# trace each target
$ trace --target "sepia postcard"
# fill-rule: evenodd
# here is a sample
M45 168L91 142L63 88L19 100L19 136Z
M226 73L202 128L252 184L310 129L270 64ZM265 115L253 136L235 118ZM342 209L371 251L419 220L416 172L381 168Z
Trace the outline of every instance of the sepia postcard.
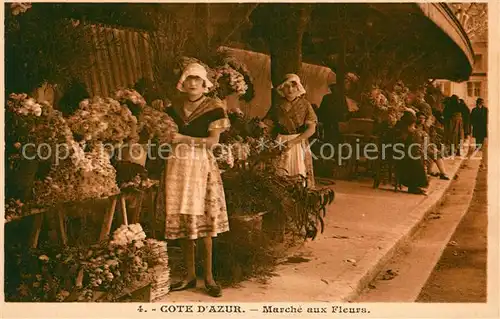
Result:
M430 318L500 318L498 286L499 198L498 136L500 4L494 0L467 2L392 1L266 2L181 2L175 1L87 2L83 1L7 2L3 4L4 109L2 209L4 214L1 318L124 318L183 317Z

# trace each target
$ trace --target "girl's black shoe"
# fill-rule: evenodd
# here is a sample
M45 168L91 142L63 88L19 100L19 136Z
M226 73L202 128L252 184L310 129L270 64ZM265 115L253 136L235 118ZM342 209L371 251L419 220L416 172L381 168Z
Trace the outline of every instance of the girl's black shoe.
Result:
M450 178L445 174L440 174L439 176L441 180L450 180Z
M418 188L410 188L408 189L408 193L420 195L426 195L426 193L423 189L416 187Z
M205 286L207 290L208 295L212 296L213 297L221 297L222 295L222 290L220 286L216 284L214 285L209 285L206 283L205 282Z
M179 291L188 289L195 288L197 283L197 279L196 278L190 281L191 282L181 281L177 282L171 285L170 290L171 291Z

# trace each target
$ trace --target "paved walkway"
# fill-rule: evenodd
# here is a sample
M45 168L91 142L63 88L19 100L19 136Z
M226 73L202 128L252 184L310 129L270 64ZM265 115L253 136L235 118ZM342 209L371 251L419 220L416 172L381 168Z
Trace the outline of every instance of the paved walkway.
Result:
M275 271L279 276L272 277L266 285L253 280L243 282L238 288L225 288L223 297L215 299L205 294L201 280L197 289L171 293L159 302L226 302L314 302L349 301L364 288L392 256L396 248L409 238L428 212L439 202L451 182L432 178L428 191L428 196L414 195L403 192L395 193L391 187L382 185L380 189L373 189L371 180L355 182L337 181L333 187L336 193L335 201L327 211L325 231L314 240L306 243L296 251L295 256L300 256L309 261L297 264L280 264ZM459 159L446 161L447 170L450 177L455 175L461 162Z

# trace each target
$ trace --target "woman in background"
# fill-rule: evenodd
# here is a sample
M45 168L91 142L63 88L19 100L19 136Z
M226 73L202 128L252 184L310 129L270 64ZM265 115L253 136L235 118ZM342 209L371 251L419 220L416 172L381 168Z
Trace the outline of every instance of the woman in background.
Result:
M461 151L460 149L462 140L464 139L464 133L463 118L460 105L459 99L457 95L452 95L447 101L445 108L443 113L445 121L445 129L448 142L451 147L451 155L460 155Z
M449 178L446 174L443 158L441 153L438 148L438 143L435 138L432 137L435 135L432 131L433 130L432 126L428 126L428 117L423 113L419 112L417 115L416 134L419 135L419 138L422 143L422 148L427 147L423 150L427 152L426 157L427 166L427 170L431 176L439 176L443 180L449 180ZM432 163L435 163L439 170L439 174L435 175L431 173Z
M272 136L277 138L278 145L284 145L284 152L277 162L277 166L285 170L291 176L301 175L307 178L307 186L313 188L315 184L313 169L312 155L310 151L308 139L316 132L316 127L318 120L312 105L305 98L306 91L301 83L300 78L295 74L287 74L282 82L276 89L281 98L276 106L273 106L263 120L263 125L271 129Z
M398 142L404 146L404 153L396 158L396 169L399 183L409 188L407 193L425 195L426 193L424 189L428 186L428 179L425 171L423 151L421 146L422 142L418 134L416 134L416 116L409 112L405 112L402 117L396 125L396 134Z

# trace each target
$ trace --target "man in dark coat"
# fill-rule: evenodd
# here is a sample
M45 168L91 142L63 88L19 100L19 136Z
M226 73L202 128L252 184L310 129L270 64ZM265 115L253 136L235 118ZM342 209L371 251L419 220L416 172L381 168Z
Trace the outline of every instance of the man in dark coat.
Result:
M321 104L317 111L318 121L322 124L323 132L324 136L328 142L335 144L340 142L339 122L345 121L345 116L348 112L347 108L345 103L339 103L339 91L336 85L330 85L330 89L331 93L328 94L323 97Z
M471 115L471 122L473 129L473 136L476 140L477 148L480 148L484 142L484 140L487 136L488 109L484 105L484 101L482 98L478 98L476 102L476 107L472 110Z
M348 121L350 112L348 105L347 96L349 96L359 78L354 73L347 73L344 82L344 93L345 95L343 99L340 96L340 89L336 83L329 86L331 93L324 96L317 112L318 120L322 124L324 137L326 141L335 145L340 142L339 122Z
M318 136L323 143L327 143L333 146L335 151L342 139L338 123L348 121L350 113L346 96L348 95L353 85L355 85L358 79L356 75L349 73L347 73L344 82L344 99L340 95L340 89L337 84L331 84L329 87L331 93L325 95L322 100L320 106L315 110L318 118ZM329 160L318 166L324 166L324 172L317 172L321 175L330 177L333 172L333 161ZM320 147L322 143L316 143L314 147Z

